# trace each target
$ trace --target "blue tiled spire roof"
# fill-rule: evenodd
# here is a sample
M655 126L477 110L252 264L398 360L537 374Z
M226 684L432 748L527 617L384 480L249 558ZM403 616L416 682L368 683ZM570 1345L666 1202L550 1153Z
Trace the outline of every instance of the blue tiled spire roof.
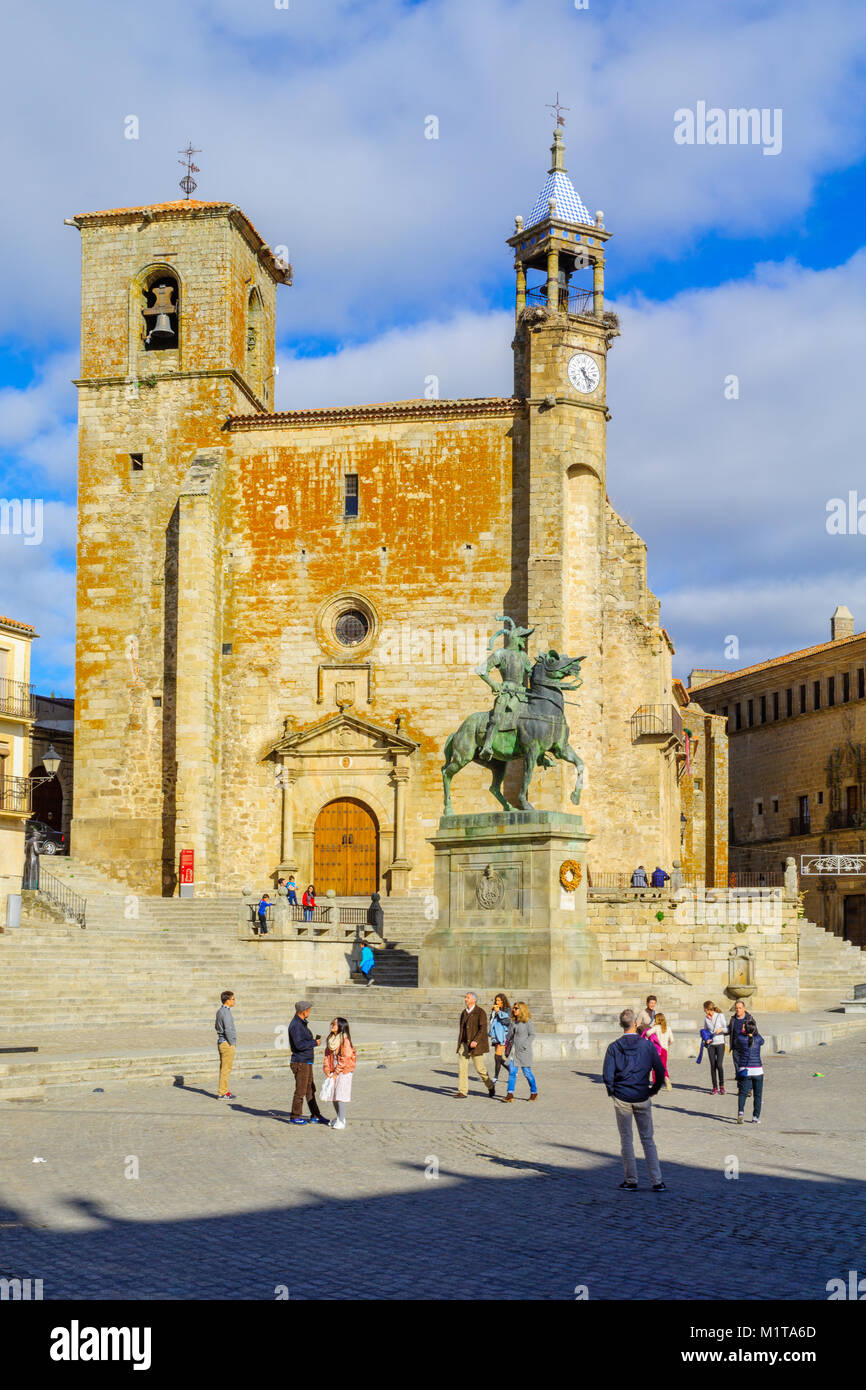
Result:
M595 226L594 220L575 189L564 167L564 150L561 131L557 129L554 134L554 143L551 148L552 162L546 182L538 195L526 220L525 227L529 228L548 218L550 198L556 199L556 215L558 219L582 225Z

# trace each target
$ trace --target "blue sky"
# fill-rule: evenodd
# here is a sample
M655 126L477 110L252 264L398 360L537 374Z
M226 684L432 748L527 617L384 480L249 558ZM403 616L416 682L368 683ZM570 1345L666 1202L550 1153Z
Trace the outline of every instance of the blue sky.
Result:
M684 675L694 665L725 666L724 639L738 637L740 665L826 638L830 612L845 602L866 629L866 537L827 535L826 502L865 486L860 400L866 313L864 217L866 7L856 0L717 0L672 4L560 0L291 0L281 9L271 0L152 1L147 10L90 0L72 7L49 0L6 17L7 50L23 57L7 67L0 138L7 204L0 240L6 272L0 306L0 444L4 495L45 499L43 544L0 535L0 612L35 623L34 679L39 689L73 692L75 432L79 272L79 235L62 221L76 212L179 197L177 153L190 139L201 149L198 196L240 203L271 245L288 245L296 284L279 295L277 406L284 407L420 396L431 373L445 396L509 394L513 274L505 239L545 181L556 91L566 107L566 164L580 195L612 231L606 289L624 327L610 358L609 494L649 545L649 572ZM677 145L674 112L699 104L782 111L782 150L768 157L755 145ZM123 137L129 115L138 117L139 139ZM726 400L723 382L735 374L739 398ZM429 115L439 119L438 140L424 138Z

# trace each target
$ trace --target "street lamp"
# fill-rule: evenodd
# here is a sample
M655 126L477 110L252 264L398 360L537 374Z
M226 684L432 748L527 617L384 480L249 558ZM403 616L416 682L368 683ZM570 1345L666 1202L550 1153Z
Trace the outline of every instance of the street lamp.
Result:
M57 753L52 744L42 758L42 764L45 768L48 775L43 777L30 777L31 786L37 786L51 780L56 776L61 760L61 756Z

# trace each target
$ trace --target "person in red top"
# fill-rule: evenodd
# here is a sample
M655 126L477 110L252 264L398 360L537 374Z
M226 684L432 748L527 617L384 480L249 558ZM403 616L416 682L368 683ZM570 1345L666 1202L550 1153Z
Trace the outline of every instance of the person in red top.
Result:
M304 920L308 921L312 920L313 914L313 910L316 906L314 885L310 884L304 893L302 899Z

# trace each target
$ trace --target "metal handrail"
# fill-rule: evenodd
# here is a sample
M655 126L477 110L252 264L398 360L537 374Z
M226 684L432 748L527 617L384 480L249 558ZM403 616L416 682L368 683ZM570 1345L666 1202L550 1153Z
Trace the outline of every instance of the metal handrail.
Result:
M692 983L681 974L671 969L660 962L648 959L647 963L652 966L661 970L680 981L691 987Z
M40 862L39 871L39 886L37 892L62 910L67 918L77 921L82 930L86 928L86 899L69 888L66 884L43 868Z

